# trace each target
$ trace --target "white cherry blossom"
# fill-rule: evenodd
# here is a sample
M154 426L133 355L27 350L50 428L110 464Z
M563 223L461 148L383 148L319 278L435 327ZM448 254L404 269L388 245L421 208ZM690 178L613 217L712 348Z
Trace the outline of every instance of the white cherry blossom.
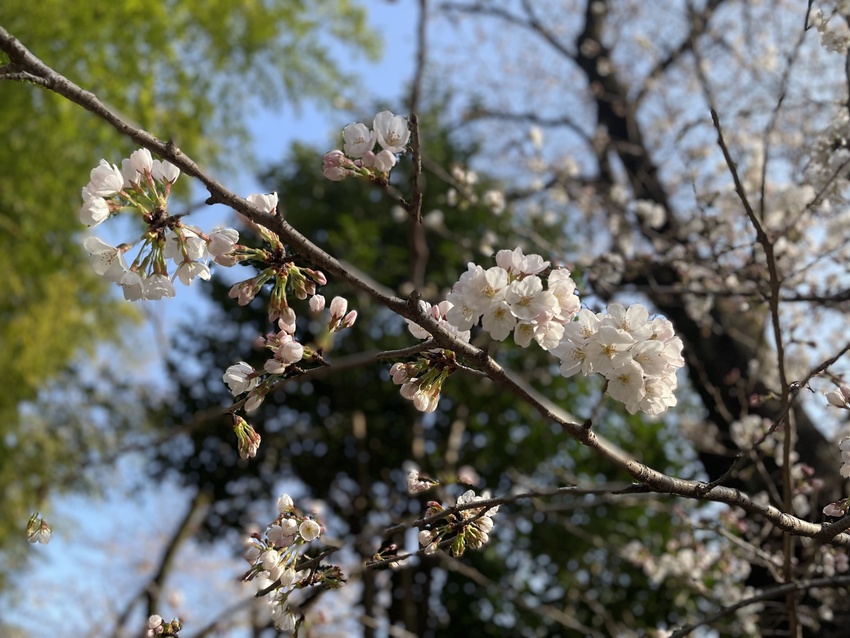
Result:
M373 128L379 145L384 149L392 153L400 153L404 151L410 136L410 132L407 119L399 115L395 115L389 111L382 111L375 116L373 124Z

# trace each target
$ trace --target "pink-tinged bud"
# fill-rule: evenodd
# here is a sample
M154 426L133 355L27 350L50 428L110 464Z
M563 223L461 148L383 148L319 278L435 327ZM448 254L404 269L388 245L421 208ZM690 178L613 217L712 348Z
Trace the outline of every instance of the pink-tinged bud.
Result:
M345 298L338 296L331 301L330 307L331 319L333 321L337 321L341 320L347 311L348 303Z
M254 298L258 290L255 287L253 280L248 280L233 285L227 295L231 298L237 298L239 306L244 306L250 303Z
M323 169L342 168L347 161L347 160L344 154L341 150L333 150L323 155Z
M850 386L846 385L847 384L842 384L839 386L839 390L845 401L850 400Z
M388 173L394 167L397 162L396 155L387 150L383 150L377 154L375 158L374 165L375 169L383 173Z
M305 269L315 282L318 285L322 286L327 284L327 279L323 272L317 270Z
M372 168L375 166L376 154L372 151L367 151L361 156L360 161L361 165L365 168Z
M248 202L265 213L271 214L276 210L279 201L277 193L275 192L268 194L254 194L250 195L246 198Z
M356 310L353 310L346 314L341 323L340 328L349 328L355 323L358 314Z
M824 393L827 399L829 404L835 407L841 408L845 408L847 407L845 399L843 395L839 390L833 390L828 392Z
M309 305L311 312L316 313L320 313L325 307L325 300L324 296L320 295L315 295L309 300Z
M339 168L328 168L323 170L323 174L325 178L331 181L341 181L351 174L351 171Z
M261 441L260 435L241 417L236 416L233 428L237 436L239 453L241 458L246 459L255 457Z
M129 160L134 170L141 174L150 174L153 167L153 159L149 149L141 148L131 153Z
M248 414L257 410L263 402L266 394L258 393L254 393L249 396L244 405L244 409Z
M832 503L823 508L823 513L827 516L839 518L844 516L847 509L847 505L845 500Z
M301 360L304 353L304 346L296 341L291 341L280 348L278 356L284 363L289 364L295 363Z

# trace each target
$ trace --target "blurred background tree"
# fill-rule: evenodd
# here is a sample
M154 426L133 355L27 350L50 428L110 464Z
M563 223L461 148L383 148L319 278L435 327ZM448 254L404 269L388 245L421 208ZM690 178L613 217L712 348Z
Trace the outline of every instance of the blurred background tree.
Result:
M135 383L109 385L116 375L74 364L81 354L93 355L100 343L119 341L129 322L138 317L136 309L116 299L91 270L79 246L80 224L74 211L80 207L80 191L97 160L132 150L130 143L83 110L52 94L22 83L3 82L0 99L0 264L5 278L0 300L0 455L0 549L4 550L0 584L21 556L18 540L31 510L43 507L52 488L82 487L83 471L105 449L115 450L121 429L142 427L143 412L128 406L146 397ZM339 85L349 83L329 50L331 44L349 55L376 56L379 42L366 30L364 10L348 0L269 3L256 1L67 3L56 0L33 2L7 0L0 7L0 23L53 66L137 124L163 138L169 138L209 166L237 168L246 160L247 118L261 106L283 101L296 105L306 97L339 95ZM178 184L185 201L190 192L188 181Z
M359 314L356 326L329 340L324 326L299 309L301 341L322 345L331 367L303 381L292 381L271 396L250 420L263 438L257 458L242 461L237 452L228 416L206 421L193 418L231 401L218 373L240 359L261 367L264 355L244 349L252 336L269 330L265 300L240 308L228 296L229 285L254 273L229 271L229 283L216 277L209 287L216 309L205 323L188 325L172 356L172 371L180 386L179 401L162 416L176 431L192 423L191 433L169 440L150 469L154 477L177 471L182 482L212 503L204 519L203 536L238 547L246 529L267 517L283 480L296 487L297 497L317 499L331 537L357 540L346 570L358 590L357 613L404 627L412 635L557 635L569 629L599 636L634 612L646 626L676 619L673 589L650 592L647 577L618 553L632 538L648 535L661 545L671 538L678 516L669 505L648 496L623 503L570 497L539 503L533 516L522 506L502 508L493 542L481 552L468 552L463 560L424 556L412 570L378 572L361 566L386 542L413 549L403 536L383 538L383 530L407 515L422 514L432 492L413 499L405 493L407 470L412 463L449 484L444 494L456 498L465 488L454 484L460 469L475 468L477 490L487 488L499 493L589 482L605 470L593 455L492 383L458 372L450 379L436 413L423 416L394 390L387 373L392 362L376 360L375 354L415 344L403 321L362 294L351 300ZM528 252L546 251L537 237L568 255L571 241L553 220L508 209L496 215L485 194L500 185L481 172L467 186L458 177L477 161L478 145L453 138L441 120L447 99L420 118L424 141L424 221L416 225L390 195L359 181L330 182L322 176L319 149L296 145L282 163L263 177L269 191L278 191L285 218L321 247L390 290L420 290L430 302L439 302L471 261L487 264L494 250L520 245ZM626 414L607 402L594 408L592 383L559 377L554 360L535 345L524 350L506 343L490 346L503 362L561 405L581 407L606 424L606 437L648 451L647 462L680 474L686 458L669 426ZM410 165L404 160L393 172L394 182L405 189ZM352 293L331 281L322 292L328 297ZM317 611L337 607L325 598L314 603ZM364 621L363 636L379 635ZM273 634L270 618L260 616L260 622ZM624 475L607 477L612 482L628 480ZM624 587L609 587L612 577Z

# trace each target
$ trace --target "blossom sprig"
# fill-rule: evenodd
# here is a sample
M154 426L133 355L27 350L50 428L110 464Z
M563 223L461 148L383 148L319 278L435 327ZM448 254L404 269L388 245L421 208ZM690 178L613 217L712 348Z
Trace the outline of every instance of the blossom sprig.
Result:
M27 541L31 544L39 543L40 544L48 544L51 538L52 530L44 518L36 512L31 515L28 521L26 532Z
M442 546L448 545L450 555L457 557L461 556L467 548L478 549L489 541L489 534L493 528L493 518L499 509L499 505L476 508L466 508L450 513L434 522L426 525L419 531L418 540L426 554L433 554ZM472 490L467 490L458 498L455 507L461 507L491 498L486 492L479 496ZM449 509L435 501L430 501L425 514L425 519L435 516Z
M258 589L258 595L268 595L272 618L276 628L282 631L294 631L297 625L296 612L289 606L289 596L293 591L316 585L331 589L340 587L345 581L344 576L337 566L319 565L309 570L299 568L307 547L321 536L323 529L312 514L305 514L296 509L292 498L284 493L277 501L278 515L267 527L263 534L255 533L247 541L245 557L252 567L243 577L244 581L255 581Z
M208 234L198 228L184 224L179 215L169 215L168 201L173 185L180 175L179 169L168 162L153 159L148 149L139 149L121 162L121 168L104 160L90 172L90 182L82 189L83 204L79 212L80 221L93 229L121 211L128 210L140 217L146 228L138 242L112 246L94 235L83 241L93 269L99 276L122 287L125 300L154 300L175 296L174 279L188 286L197 278L210 279L209 260L229 267L241 259L238 253L238 232L230 228L216 227ZM136 244L140 244L135 259L129 265L125 256ZM169 267L168 260L174 261L174 269Z
M334 149L323 156L323 173L326 178L333 181L340 181L349 176L355 176L374 181L387 183L390 171L397 164L397 154L403 153L410 138L409 122L406 118L388 111L382 111L375 116L372 130L360 122L348 124L343 130L343 150ZM375 153L374 148L376 143L383 149Z
M295 330L294 312L291 317L281 317L277 323L279 331L271 332L260 338L261 345L271 352L272 356L266 360L261 370L256 370L248 362L241 361L228 367L222 378L234 397L247 393L244 409L248 412L253 412L261 405L266 395L277 381L288 376L295 365L303 360L314 362L322 362L318 353L298 342L293 336ZM287 323L288 319L292 319L292 323Z
M419 471L415 469L411 469L408 474L407 479L407 490L409 494L417 494L428 490L434 487L441 482L437 480L426 476L421 475Z
M515 342L522 347L528 347L533 339L545 350L551 350L558 345L564 332L564 326L574 318L580 309L580 298L575 294L576 286L567 269L553 269L545 280L538 275L549 267L550 263L537 254L525 255L520 247L513 250L501 250L495 255L496 265L486 270L477 264L470 263L446 299L453 305L446 315L447 321L461 331L468 330L480 321L483 328L494 340L503 341L513 332Z
M237 437L239 454L241 458L246 459L255 457L261 442L261 437L247 421L239 415L233 414L233 430Z
M672 323L663 317L650 318L647 309L638 303L626 308L620 304L610 304L606 312L594 313L586 308L579 311L576 321L566 324L562 341L551 351L561 360L560 373L567 378L579 372L585 375L602 374L607 380L606 391L613 398L625 404L627 410L633 414L640 410L650 415L658 415L677 403L674 392L678 383L675 372L685 364L682 356L683 342L675 335Z
M438 405L443 384L450 375L458 369L457 363L453 352L440 349L423 353L413 362L397 362L391 367L390 372L393 383L401 386L400 391L401 396L413 402L414 407L419 411L427 413L434 412Z
M147 628L146 637L151 638L161 637L164 638L177 636L180 630L182 630L183 626L180 620L175 618L167 623L159 614L154 614L149 617L147 623Z
M254 267L260 272L253 277L236 283L230 289L229 296L237 300L240 306L250 304L266 284L271 283L271 291L268 308L269 322L284 319L288 324L295 325L295 315L290 306L291 296L301 300L311 299L318 294L318 288L327 284L327 279L323 272L296 263L296 259L287 248L276 233L266 228L255 224L254 226L264 241L264 247L251 249L240 246L234 257L239 261ZM252 195L247 198L249 202L266 214L276 214L279 199L277 193Z

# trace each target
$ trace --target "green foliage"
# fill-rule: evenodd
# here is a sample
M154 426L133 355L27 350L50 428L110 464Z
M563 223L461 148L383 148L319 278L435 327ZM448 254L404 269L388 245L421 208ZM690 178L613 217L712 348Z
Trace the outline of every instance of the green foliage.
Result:
M256 0L231 1L74 3L51 0L32 2L6 0L0 4L0 23L44 61L91 92L124 117L162 138L170 138L205 165L236 165L245 136L245 114L262 102L332 94L341 77L329 48L331 42L367 54L376 54L376 45L365 27L364 12L348 0L267 3ZM5 278L0 303L0 376L4 390L0 397L0 501L4 514L0 528L0 548L19 535L32 508L41 507L49 488L76 485L74 467L92 443L89 436L64 438L51 431L48 413L60 419L53 427L71 427L70 406L61 418L44 405L21 412L21 404L49 396L60 404L70 400L47 388L78 354L92 352L96 344L117 337L118 329L134 316L131 306L118 301L92 272L78 240L82 229L76 213L81 203L80 190L101 156L115 161L134 147L87 111L39 88L25 83L3 82L0 92L0 264ZM72 391L77 381L72 379L65 389ZM188 193L188 183L178 183Z
M438 411L426 417L414 410L388 378L389 360L346 368L347 356L406 347L415 342L401 320L363 296L330 281L322 294L348 296L359 313L358 322L324 350L331 368L309 380L289 382L248 419L263 438L257 459L240 460L228 419L197 425L183 444L164 447L152 472L176 471L187 485L199 485L217 501L205 524L208 539L231 538L235 546L244 529L265 519L254 507L274 496L283 477L300 482L304 492L327 502L336 538L358 537L356 549L364 560L376 553L382 528L423 509L427 499L456 499L461 486L442 487L413 500L405 493L404 463L413 459L425 473L451 483L463 465L470 465L481 475L481 485L503 494L513 489L599 483L599 476L626 481L524 403L488 381L458 371L446 383ZM618 572L625 580L602 601L619 618L640 613L648 626L665 615L664 597L636 599L648 587L645 575L611 552L647 529L662 543L672 534L669 511L649 508L640 499L616 507L596 498L563 498L501 507L490 545L464 553L463 564L483 575L491 587L449 568L441 590L431 577L446 566L427 556L410 572L394 574L390 621L403 621L417 635L542 635L534 631L562 633L563 628L533 609L537 603L563 606L568 592L605 588ZM321 151L296 145L286 162L266 175L267 188L281 193L281 209L292 224L326 250L393 290L410 290L412 221L393 212L395 200L362 181L329 182L321 176ZM569 247L559 225L545 226L540 218L519 213L496 216L479 202L449 207L442 172L425 171L425 214L441 208L444 223L424 226L429 255L424 296L434 303L442 299L470 261L490 265L489 250L523 244L528 253L541 250L518 237L545 236L552 246ZM170 410L175 426L192 421L192 414L231 401L219 373L241 358L260 368L265 357L247 347L255 335L272 330L261 302L238 308L227 296L228 284L213 284L217 313L173 354L173 372L180 382L180 402ZM582 418L593 413L600 388L582 378L560 378L553 358L535 345L524 350L509 343L491 344L480 334L473 339L547 395ZM643 461L662 467L679 463L660 452L673 435L663 423L647 423L606 403L596 413L604 435L615 441L627 439L648 455ZM427 166L470 165L477 149L452 139L435 117L422 117ZM300 342L324 341L323 327L308 318L306 302L298 302ZM595 627L595 610L570 595L581 621ZM393 182L406 191L408 159L394 169ZM187 374L185 360L196 357L205 376ZM503 593L512 589L534 604L522 606ZM494 184L485 176L479 176L478 195ZM250 277L248 270L227 273L233 282ZM434 613L432 593L448 613ZM361 576L374 585L374 574L367 569ZM363 604L368 616L372 602L366 592ZM387 540L404 547L403 536Z

